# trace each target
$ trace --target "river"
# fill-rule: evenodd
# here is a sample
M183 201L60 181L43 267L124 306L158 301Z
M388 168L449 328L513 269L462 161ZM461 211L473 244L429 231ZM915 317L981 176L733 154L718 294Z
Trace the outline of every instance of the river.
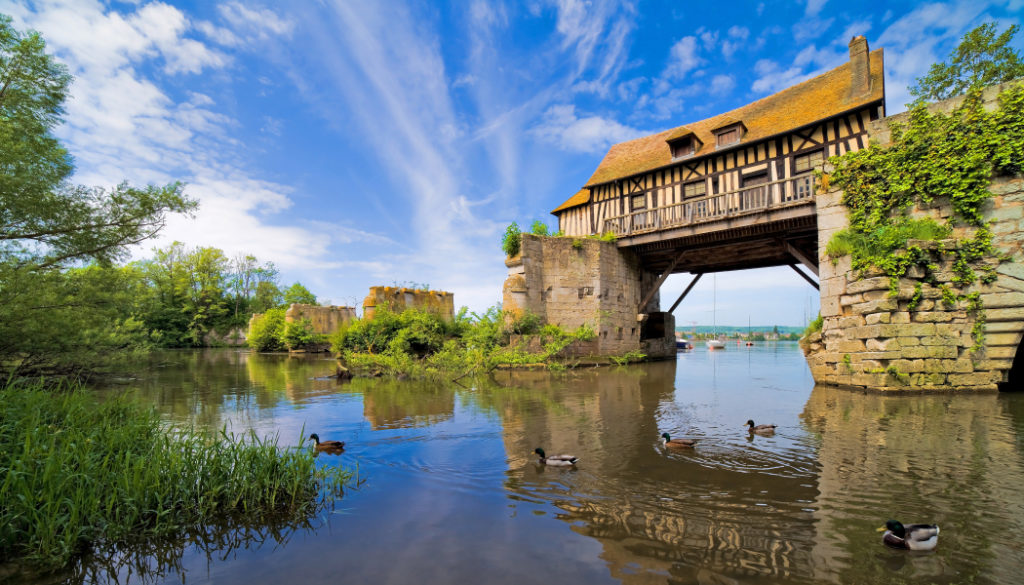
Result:
M710 352L702 348L679 354L676 361L554 372L497 372L491 380L430 384L377 379L317 379L334 371L332 360L253 354L238 349L158 353L130 384L109 391L132 388L170 422L278 436L282 444L297 445L311 432L348 443L344 454L319 456L321 464L356 469L358 478L334 507L304 526L255 527L128 551L105 564L86 562L69 580L163 583L492 583L625 584L896 583L1019 583L1024 556L1024 395L882 396L815 386L796 343L769 343ZM886 549L877 530L888 518L941 525L938 550L919 554ZM550 453L571 452L581 459L575 470L538 466L532 450L540 445ZM693 451L664 452L657 441L660 433L701 440ZM750 436L743 425L746 420L779 425L773 437Z

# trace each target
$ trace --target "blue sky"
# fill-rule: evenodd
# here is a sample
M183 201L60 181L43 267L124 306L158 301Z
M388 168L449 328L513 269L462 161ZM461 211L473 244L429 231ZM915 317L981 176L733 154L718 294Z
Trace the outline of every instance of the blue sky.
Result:
M455 303L479 311L499 302L506 271L498 242L508 222L555 221L548 212L582 187L611 144L705 118L761 98L847 61L850 37L865 34L872 49L885 48L887 107L894 114L909 100L906 88L934 62L945 58L967 30L990 20L1004 28L1020 21L1024 0L914 2L625 2L594 0L407 2L396 1L188 2L61 0L31 2L0 0L0 11L14 16L17 27L38 29L75 76L65 124L58 132L77 161L76 183L100 186L184 181L202 206L195 218L173 218L161 239L136 253L174 241L221 248L230 256L243 252L277 264L285 282L302 281L323 301L359 306L369 286L416 283L455 293ZM678 324L711 323L713 305L719 324L801 325L817 313L817 292L786 267L705 277L676 311ZM688 275L675 275L661 289L666 308L690 281Z

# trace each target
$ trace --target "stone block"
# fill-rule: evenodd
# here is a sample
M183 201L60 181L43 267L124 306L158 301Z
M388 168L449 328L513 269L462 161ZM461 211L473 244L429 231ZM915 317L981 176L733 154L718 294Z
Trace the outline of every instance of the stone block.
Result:
M916 312L912 314L912 320L916 322L925 323L943 323L951 321L954 318L952 313L943 311L939 312L926 311L924 312Z
M885 365L881 361L875 360L863 360L856 362L850 362L857 366L857 371L870 373L870 372L884 369Z
M1024 307L1018 307L1014 308L1006 308L992 309L990 308L986 310L986 319L988 322L1001 321L1024 321Z
M991 358L1007 358L1011 359L1016 356L1017 348L1010 346L999 346L995 347L990 347L986 348L986 355Z
M820 312L823 317L828 317L840 315L842 314L842 309L838 297L827 297L822 295L820 302Z
M1007 262L999 265L996 269L997 274L1008 276L1014 279L1024 281L1024 265L1017 262Z
M887 324L891 322L891 313L887 312L881 312L877 313L872 313L864 316L864 320L866 325L883 324Z
M920 340L918 337L910 336L902 336L894 338L897 339L901 347L904 348L912 346L916 346L920 345Z
M865 346L868 351L893 351L900 350L901 346L897 338L887 338L883 339L866 339Z
M842 317L836 320L836 327L844 329L861 326L865 325L865 317L858 315Z
M883 311L894 311L898 309L898 303L896 299L892 298L884 298L879 300L867 301L851 305L850 310L855 313L864 314Z
M922 336L920 339L922 346L939 346L960 347L963 341L960 337L940 336Z
M873 278L867 278L853 281L848 283L846 289L848 294L862 293L869 291L882 290L889 291L890 278L886 277L875 277Z
M974 362L975 370L978 371L990 371L1007 372L1012 366L1014 360L1005 359L985 359Z
M1022 334L1014 332L1015 333L995 333L985 336L985 345L989 347L996 346L1016 346L1020 344Z
M954 359L958 357L959 351L957 347L948 345L930 346L916 345L902 348L901 352L904 358L935 358Z
M868 291L861 293L863 297L864 301L872 301L884 299L889 298L899 298L892 296L890 290L876 290L874 291Z
M903 356L900 351L874 352L869 352L865 351L857 354L851 354L851 363L857 363L872 360L886 360L899 359Z
M986 309L1013 308L1017 308L1024 307L1024 292L1009 292L1007 293L994 293L981 295L981 300Z
M938 389L946 383L947 379L947 375L943 373L917 373L910 376L910 385L916 387L920 387L923 389Z
M906 311L898 312L892 314L891 322L895 324L906 324L911 322L911 317L910 313Z
M859 340L842 340L837 342L828 344L828 347L830 351L845 353L865 352L865 346L863 341Z
M865 300L863 293L859 293L855 294L848 294L839 296L839 301L840 305L845 306L854 305L852 304L861 303Z
M956 387L988 386L999 380L998 375L991 372L973 372L975 373L955 374L949 374L947 378L949 385Z
M857 373L852 376L852 383L856 385L871 389L871 388L878 389L887 386L889 375L882 373L875 374L871 373Z
M925 371L925 363L923 359L898 359L890 362L889 367L895 367L898 372L903 374L912 373L916 373Z

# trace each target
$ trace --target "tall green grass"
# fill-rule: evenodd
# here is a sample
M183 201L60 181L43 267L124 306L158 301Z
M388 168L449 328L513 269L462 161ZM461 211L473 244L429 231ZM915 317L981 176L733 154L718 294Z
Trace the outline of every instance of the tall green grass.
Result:
M301 523L325 505L349 477L345 470L317 470L312 452L304 449L281 450L274 439L262 439L253 433L238 437L223 431L215 435L188 428L163 426L154 410L142 407L124 398L103 401L79 387L69 385L53 390L37 385L7 384L0 388L0 562L16 560L47 570L67 565L77 555L91 549L200 531L217 522L279 523L282 516Z

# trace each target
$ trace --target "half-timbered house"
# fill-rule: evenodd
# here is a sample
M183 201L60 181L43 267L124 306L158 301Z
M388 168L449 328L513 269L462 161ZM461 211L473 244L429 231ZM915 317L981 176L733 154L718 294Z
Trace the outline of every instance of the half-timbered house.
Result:
M813 170L820 167L827 158L866 146L866 123L884 116L883 50L869 51L866 39L859 36L849 41L850 61L820 75L740 108L706 119L612 146L583 188L551 212L558 217L559 229L571 237L612 232L621 237L653 232L757 213L776 208L813 202Z

